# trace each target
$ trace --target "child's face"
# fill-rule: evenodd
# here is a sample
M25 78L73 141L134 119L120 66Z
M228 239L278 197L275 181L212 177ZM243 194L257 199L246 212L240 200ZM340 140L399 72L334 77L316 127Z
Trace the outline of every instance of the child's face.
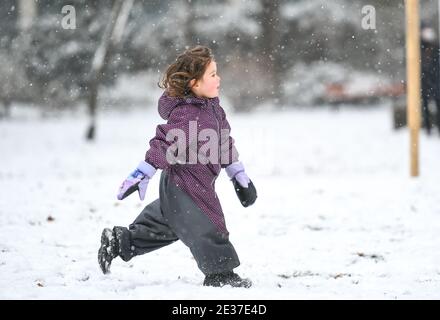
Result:
M218 97L219 93L220 83L220 78L217 74L217 67L215 61L211 61L208 65L204 74L202 78L198 81L192 80L191 85L192 83L192 90L194 94L200 97L209 98L213 98Z

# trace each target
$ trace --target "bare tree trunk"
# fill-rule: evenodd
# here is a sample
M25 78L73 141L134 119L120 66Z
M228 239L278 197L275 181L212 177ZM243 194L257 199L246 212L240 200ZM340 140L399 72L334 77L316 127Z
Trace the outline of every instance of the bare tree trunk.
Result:
M192 16L191 11L194 7L195 3L185 1L183 3L186 13L185 23L184 25L185 41L184 46L188 46L191 47L197 44L197 40L196 35L194 28L194 20Z
M10 116L10 109L11 103L10 99L6 99L2 102L4 103L5 114L5 118L9 118Z
M97 107L98 91L106 65L107 65L113 50L120 41L122 37L126 22L133 4L134 0L122 1L124 0L115 0L113 6L110 18L105 30L100 44L95 53L92 66L89 89L90 91L88 107L89 109L90 123L86 135L87 140L94 140L96 135L96 117Z
M271 98L272 102L278 105L280 104L283 95L282 86L282 71L281 50L280 23L279 0L262 0L262 4L263 10L261 19L262 31L261 43L260 44L262 59L262 69L269 79L268 88L268 94Z
M27 31L32 26L33 22L34 19L37 13L37 2L35 1L23 0L19 0L18 3L18 10L19 14L18 21L17 21L19 29L22 31Z
M7 98L3 98L2 100L3 108L3 112L0 112L0 119L8 119L10 116L10 107L11 103L9 99Z

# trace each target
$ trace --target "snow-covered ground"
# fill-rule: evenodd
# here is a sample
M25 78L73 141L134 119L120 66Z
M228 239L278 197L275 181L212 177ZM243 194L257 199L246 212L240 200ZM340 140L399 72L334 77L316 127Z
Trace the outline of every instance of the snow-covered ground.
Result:
M134 194L122 202L116 200L116 191L123 179L141 159L160 119L154 106L128 113L115 112L102 115L99 120L98 141L88 144L83 139L87 122L84 116L73 115L46 119L20 114L0 124L0 299L353 299L440 299L440 251L438 247L440 236L440 138L421 134L421 175L417 180L409 177L409 138L406 130L392 131L390 110L385 106L379 108L329 110L263 111L253 114L229 114L232 132L249 175L256 185L259 197L255 205L246 209L241 206L224 172L216 183L231 237L242 263L236 272L253 280L254 285L251 289L207 288L202 286L203 276L187 248L179 242L126 263L119 259L114 261L111 275L103 275L98 267L97 258L101 229L115 225L129 225L147 203L158 197L158 174L151 182L144 203Z

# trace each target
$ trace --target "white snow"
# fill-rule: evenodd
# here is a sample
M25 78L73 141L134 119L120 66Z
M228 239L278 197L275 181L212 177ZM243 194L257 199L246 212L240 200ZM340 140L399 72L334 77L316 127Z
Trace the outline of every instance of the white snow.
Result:
M129 113L117 112L100 115L98 123L98 140L88 145L83 138L88 120L83 116L72 114L44 120L13 108L11 120L0 122L0 299L440 299L440 252L438 248L440 228L439 180L440 138L436 135L428 137L422 132L420 152L421 176L416 179L409 177L409 139L407 130L393 131L388 106L367 109L341 108L340 112L322 109L228 115L242 160L257 188L259 197L255 205L246 209L241 206L224 172L218 179L217 188L224 210L231 239L243 263L235 272L254 281L251 289L207 288L202 286L203 276L187 248L180 242L134 259L127 263L119 259L113 262L111 275L102 275L96 259L103 227L131 224L144 206L158 197L159 173L151 181L145 202L140 202L135 194L123 201L116 201L116 191L122 181L144 155L148 142L161 120L152 104Z

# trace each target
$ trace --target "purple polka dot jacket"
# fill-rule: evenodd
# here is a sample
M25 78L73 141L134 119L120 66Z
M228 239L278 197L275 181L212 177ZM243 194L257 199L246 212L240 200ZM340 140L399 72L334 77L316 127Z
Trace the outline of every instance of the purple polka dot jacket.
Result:
M158 104L158 111L160 115L168 123L157 125L156 134L149 142L150 147L145 156L145 161L158 169L166 170L176 185L189 195L201 210L205 213L221 232L228 234L223 213L220 202L215 191L215 182L222 168L226 168L230 164L238 161L238 153L234 145L234 140L230 135L230 127L223 109L219 104L219 98L203 98L191 96L183 97L171 97L165 91L160 98ZM177 162L169 161L166 152L183 155ZM173 139L167 138L167 134L173 136L176 131L184 135ZM211 147L215 143L216 148L210 148L209 152L200 152L206 150L207 141ZM207 133L216 133L217 138L207 137ZM173 149L171 145L178 146ZM176 143L179 138L181 143Z

